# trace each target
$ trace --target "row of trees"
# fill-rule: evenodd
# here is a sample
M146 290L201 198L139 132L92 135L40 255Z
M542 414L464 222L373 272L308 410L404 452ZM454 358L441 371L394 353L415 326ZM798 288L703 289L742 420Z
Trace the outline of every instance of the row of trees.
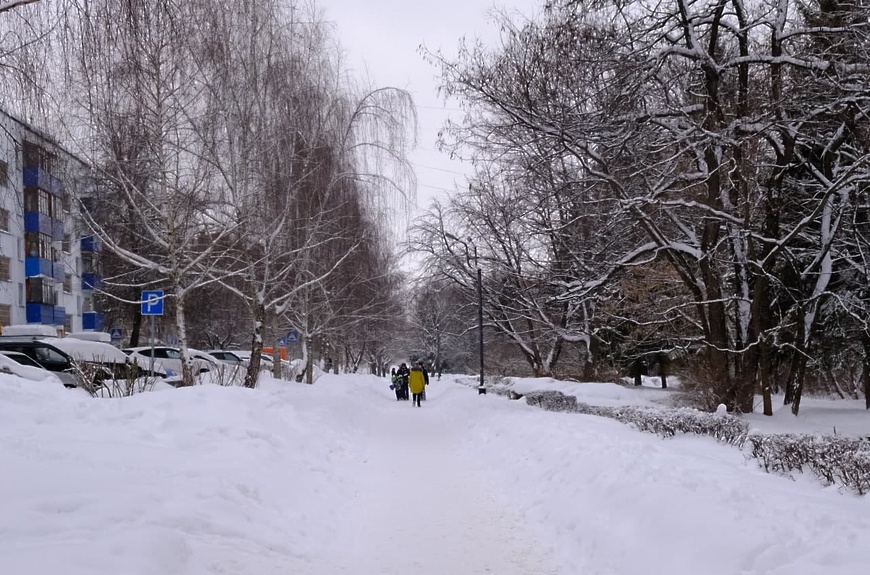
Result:
M69 0L20 8L22 18L50 22L46 33L18 51L18 57L52 71L27 78L39 85L38 112L63 128L62 140L91 165L95 193L81 200L87 223L109 249L104 260L104 305L139 333L138 298L142 288L164 289L169 296L179 345L185 354L191 341L204 345L211 329L247 335L253 354L245 385L255 385L261 349L292 327L299 331L309 383L312 375L309 342L327 337L357 357L377 346L352 334L379 334L377 327L395 312L398 283L389 224L393 215L405 213L415 182L404 155L413 141L415 117L409 94L398 89L362 89L345 75L339 51L314 5L274 0L228 3L215 0ZM186 384L194 383L188 358L183 373Z
M435 208L418 223L414 247L426 256L431 271L471 298L477 266L483 268L486 321L491 335L514 342L536 375L552 375L566 349L578 348L590 374L603 364L625 365L652 356L689 361L711 405L725 403L731 411L752 412L755 392L762 390L764 414L772 414L772 394L781 389L797 415L806 382L826 382L846 395L855 393L858 376L870 409L870 302L868 261L870 218L870 5L836 0L668 0L664 2L548 0L538 20L498 19L503 38L498 49L464 45L455 59L428 54L443 71L445 93L465 103L465 121L447 127L445 145L474 162L475 174L466 192Z

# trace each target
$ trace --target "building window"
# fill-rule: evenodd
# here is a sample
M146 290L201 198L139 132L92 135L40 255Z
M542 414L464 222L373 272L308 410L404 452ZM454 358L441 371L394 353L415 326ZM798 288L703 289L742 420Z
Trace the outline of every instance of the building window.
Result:
M6 186L8 183L8 162L0 160L0 186Z
M6 326L11 325L11 306L7 304L0 304L0 326Z
M54 290L53 282L47 279L36 277L26 279L27 289L27 302L55 305L57 300L56 294Z
M63 284L63 291L67 293L72 293L72 274L65 274Z
M71 247L71 234L65 234L62 241L61 248L64 253L70 253Z
M33 142L25 141L23 145L24 166L29 167L38 167L51 173L54 164L55 156L44 148Z
M18 298L19 306L25 306L25 287L23 283L18 283Z
M9 231L9 211L4 208L0 208L0 231Z
M64 328L66 333L69 333L73 331L72 323L73 319L73 317L70 313L65 315L65 319Z
M33 187L25 188L24 195L25 212L38 212L47 215L53 215L52 208L53 203L51 194L48 191Z
M10 258L4 256L0 256L0 281L10 281Z
M87 274L91 274L98 273L98 268L96 259L93 253L87 252L82 254L81 258L82 262L82 273Z
M35 257L52 260L54 259L51 237L49 235L33 232L29 232L25 234L26 251L27 257Z
M72 203L71 194L65 191L62 197L62 208L64 212L68 213L71 211L71 207Z

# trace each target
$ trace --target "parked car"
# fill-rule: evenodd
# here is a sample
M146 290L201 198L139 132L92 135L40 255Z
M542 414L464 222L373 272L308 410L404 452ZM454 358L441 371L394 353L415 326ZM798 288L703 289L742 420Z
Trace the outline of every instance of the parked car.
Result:
M47 370L30 357L22 353L12 351L4 350L0 352L0 372L6 373L35 381L43 381L50 380L66 387L75 387L76 381L74 377L70 374L64 374L52 372ZM67 386L62 379L61 375L67 376L70 381Z
M207 353L218 360L231 365L236 365L247 366L246 362L239 354L239 352L227 350L209 350Z
M240 365L244 367L248 366L250 362L251 354L249 350L211 350L207 352L212 356L221 361L233 365ZM272 359L270 355L261 352L261 369L271 369L272 363Z
M49 340L44 340L39 336L4 336L0 337L0 351L16 352L27 356L41 367L58 375L61 380L66 387L78 387L82 381L77 377L79 371L72 357L68 354L54 345Z
M94 339L83 339L73 336L62 338L47 338L41 341L47 341L74 359L80 370L94 383L99 383L108 379L122 380L130 376L137 377L142 376L137 369L136 373L131 372L132 365L127 355L114 346Z
M182 372L182 356L181 352L178 348L165 346L155 346L153 349L153 356L155 360L159 360L160 364L169 372L169 375L180 375ZM194 373L201 373L209 371L217 367L218 363L215 358L203 352L193 349L188 349L193 361L193 369ZM134 352L146 358L146 361L150 361L153 347L147 346L142 347L126 348L120 350L129 355Z

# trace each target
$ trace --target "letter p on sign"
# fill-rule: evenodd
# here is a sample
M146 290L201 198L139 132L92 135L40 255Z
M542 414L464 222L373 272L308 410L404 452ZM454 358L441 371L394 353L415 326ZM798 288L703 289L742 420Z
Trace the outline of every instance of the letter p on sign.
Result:
M163 315L164 293L162 290L151 290L147 291L143 291L141 299L141 315Z

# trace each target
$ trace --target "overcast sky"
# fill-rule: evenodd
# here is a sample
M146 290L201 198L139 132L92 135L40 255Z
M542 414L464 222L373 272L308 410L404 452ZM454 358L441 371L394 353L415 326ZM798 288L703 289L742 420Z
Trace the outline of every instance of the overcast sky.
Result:
M455 54L460 38L480 39L493 44L499 36L490 16L494 7L529 15L543 0L316 0L326 20L335 24L335 34L345 51L346 62L358 78L367 79L372 86L393 86L409 90L418 106L419 126L418 149L411 155L418 179L417 213L425 211L434 197L444 197L458 183L462 187L467 167L448 158L435 150L437 133L450 113L458 120L460 116L455 103L444 104L437 94L439 70L422 60L419 49L422 44L432 51L440 49L446 54Z

